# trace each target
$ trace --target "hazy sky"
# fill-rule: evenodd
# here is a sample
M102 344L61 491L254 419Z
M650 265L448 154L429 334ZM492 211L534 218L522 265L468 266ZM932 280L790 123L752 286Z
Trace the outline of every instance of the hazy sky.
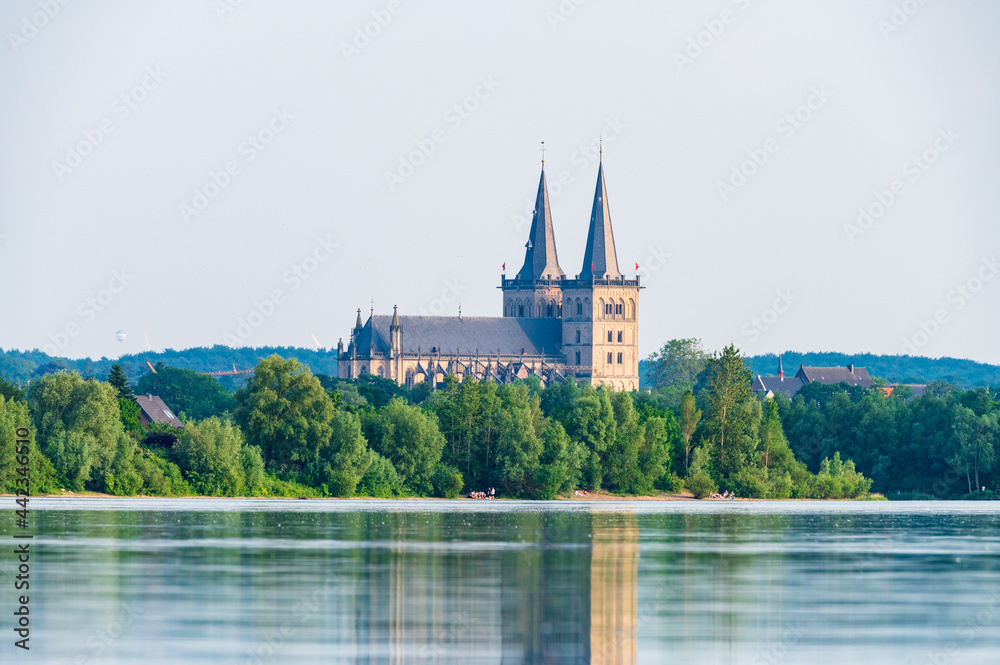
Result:
M642 272L640 349L644 357L672 337L699 337L714 350L732 341L749 354L798 350L946 355L999 363L1000 283L1000 2L951 0L716 0L701 2L542 1L472 2L347 2L236 0L109 1L7 0L2 8L0 139L0 348L40 348L72 357L109 355L156 349L231 343L332 347L350 332L356 309L420 314L499 316L501 264L512 275L522 263L543 140L560 265L570 277L580 272L597 170L596 139L603 134L606 178L620 266Z

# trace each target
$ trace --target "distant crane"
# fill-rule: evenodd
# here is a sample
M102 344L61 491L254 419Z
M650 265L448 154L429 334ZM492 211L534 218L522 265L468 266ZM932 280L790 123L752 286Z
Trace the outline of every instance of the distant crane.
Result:
M215 377L222 376L229 376L249 374L254 373L254 368L237 369L236 364L233 364L233 370L226 370L202 372L201 374L207 375Z

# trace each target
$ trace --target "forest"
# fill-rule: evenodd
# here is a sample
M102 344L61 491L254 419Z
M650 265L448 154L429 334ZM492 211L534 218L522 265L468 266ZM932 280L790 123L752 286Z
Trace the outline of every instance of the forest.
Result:
M15 484L13 431L22 427L32 431L30 457L33 493L93 491L119 495L455 497L467 490L495 487L501 497L551 499L581 488L636 495L687 487L699 498L725 488L745 497L851 497L867 495L871 483L835 453L813 474L794 458L781 432L778 412L749 393L749 369L733 348L710 360L712 378L699 407L687 392L675 412L653 393L618 393L569 381L544 388L535 380L505 385L449 379L439 391L422 384L411 392L371 375L352 381L314 375L303 363L273 355L258 362L254 373L232 396L211 377L162 365L131 387L121 366L113 366L105 380L85 379L75 372L61 371L37 378L25 389L6 381L0 390L0 488L9 492ZM133 391L155 392L176 402L185 427L140 424Z
M505 385L450 378L436 390L419 383L412 391L371 375L349 380L313 373L305 363L275 354L257 361L253 375L237 377L241 385L233 392L208 375L162 363L132 383L121 365L112 365L105 376L86 378L75 371L50 372L22 384L0 380L0 491L11 492L16 480L14 430L23 427L31 431L30 455L32 494L90 491L119 495L160 495L352 497L455 496L493 486L502 497L544 499L571 495L577 488L633 495L688 491L700 498L725 490L746 498L863 498L874 492L893 498L995 498L1000 405L994 390L963 390L939 381L918 397L900 387L887 397L882 390L812 384L793 398L761 399L749 390L753 374L745 357L732 345L717 353L706 352L697 340L672 340L647 360L648 390L630 393L578 385L571 379L543 388L536 378ZM134 394L158 394L179 415L185 426L141 425Z

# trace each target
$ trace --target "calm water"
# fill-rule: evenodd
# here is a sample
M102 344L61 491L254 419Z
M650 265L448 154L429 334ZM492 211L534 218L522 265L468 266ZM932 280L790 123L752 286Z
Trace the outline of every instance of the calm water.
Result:
M36 535L31 548L31 654L12 648L12 556L0 556L3 593L2 663L483 663L914 663L1000 663L1000 509L996 503L677 502L671 503L590 503L39 499L31 501ZM3 542L10 544L10 519L3 519Z

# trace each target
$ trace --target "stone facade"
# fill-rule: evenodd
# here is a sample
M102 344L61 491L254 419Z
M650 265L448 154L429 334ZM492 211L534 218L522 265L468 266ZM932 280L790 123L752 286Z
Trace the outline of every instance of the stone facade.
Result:
M638 390L638 296L641 288L638 275L629 279L619 272L602 165L599 170L582 272L571 279L559 268L543 164L524 264L513 278L501 275L503 317L400 317L394 308L393 317L372 315L362 324L360 309L346 349L342 341L338 345L338 375L345 379L371 373L410 387L426 380L435 388L449 375L505 382L536 376L546 385L572 375L579 381L624 390Z

